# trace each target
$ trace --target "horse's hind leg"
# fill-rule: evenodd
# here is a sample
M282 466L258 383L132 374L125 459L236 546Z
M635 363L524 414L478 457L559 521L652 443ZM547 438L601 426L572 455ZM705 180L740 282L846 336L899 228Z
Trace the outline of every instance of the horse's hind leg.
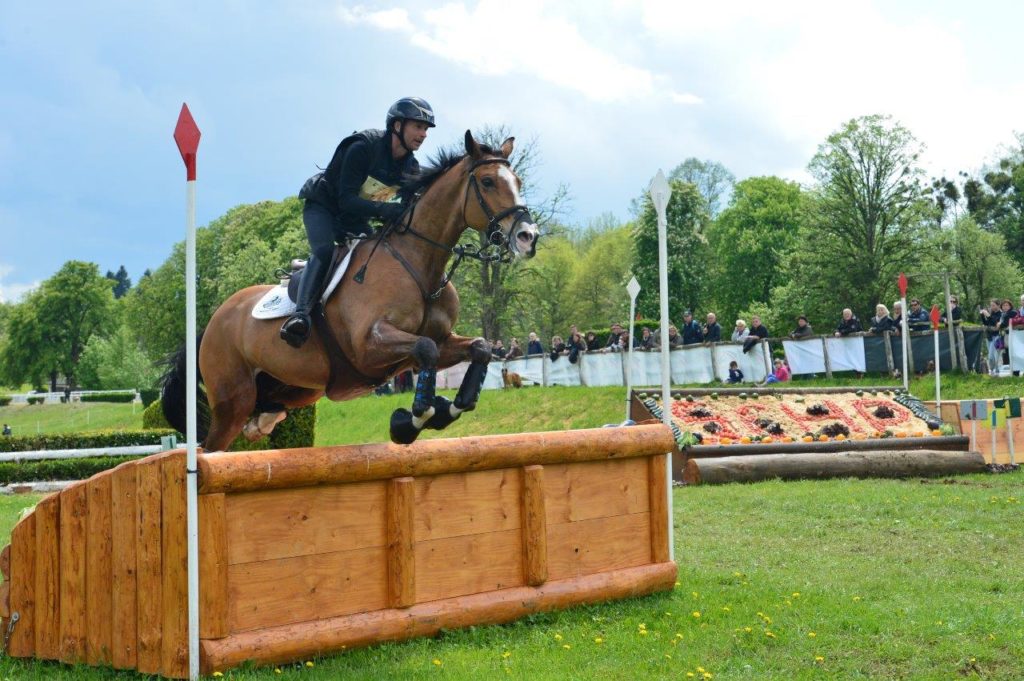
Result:
M259 373L256 378L257 395L254 413L243 428L243 434L251 441L270 435L276 426L287 417L288 410L313 404L323 395L323 391L286 385L267 373Z
M243 429L255 407L257 394L255 378L247 367L237 366L228 371L221 365L216 373L216 381L206 377L207 395L211 412L211 421L208 434L203 444L205 451L225 451Z

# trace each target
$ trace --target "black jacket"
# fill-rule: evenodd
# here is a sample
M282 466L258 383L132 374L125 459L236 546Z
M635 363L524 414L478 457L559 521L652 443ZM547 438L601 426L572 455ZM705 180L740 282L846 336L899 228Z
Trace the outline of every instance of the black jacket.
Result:
M713 323L706 325L703 334L703 341L708 342L721 342L721 326L716 322Z
M862 325L856 316L852 316L849 320L841 319L835 331L842 336L850 335L849 334L863 331Z
M684 323L682 329L683 341L683 345L689 345L703 342L703 333L701 327L695 320L692 320L688 323Z
M341 141L326 169L308 179L300 191L299 198L318 203L328 208L337 219L339 228L346 233L369 233L369 218L382 216L382 206L394 197L403 182L419 174L419 164L411 152L401 159L394 159L391 152L391 136L384 131L370 129L350 135Z

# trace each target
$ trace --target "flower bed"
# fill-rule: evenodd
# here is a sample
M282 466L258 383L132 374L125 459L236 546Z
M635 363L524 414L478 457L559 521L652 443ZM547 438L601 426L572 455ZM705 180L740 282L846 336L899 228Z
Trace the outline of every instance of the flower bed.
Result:
M754 442L780 442L817 441L895 437L920 437L932 434L927 423L889 395L858 395L852 392L847 394L807 395L796 394L705 396L672 400L670 407L672 416L681 431L697 434L702 444L732 444Z

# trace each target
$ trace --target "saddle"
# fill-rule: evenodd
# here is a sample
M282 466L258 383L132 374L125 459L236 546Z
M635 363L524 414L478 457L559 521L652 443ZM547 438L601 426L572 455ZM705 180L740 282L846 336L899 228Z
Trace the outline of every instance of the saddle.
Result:
M317 292L317 297L322 300L325 288L334 288L338 282L334 281L338 269L344 260L350 249L348 243L335 246L331 261L322 283L322 290ZM301 277L305 273L306 259L291 259L289 271L283 273L283 278L288 279L287 290L289 299L293 302L297 302L297 293Z

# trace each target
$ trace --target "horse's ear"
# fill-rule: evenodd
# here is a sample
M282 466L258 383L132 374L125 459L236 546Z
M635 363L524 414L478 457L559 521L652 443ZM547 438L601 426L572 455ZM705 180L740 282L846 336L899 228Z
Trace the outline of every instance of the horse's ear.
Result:
M474 138L470 130L467 130L465 134L465 141L466 151L469 156L474 159L479 159L483 154L479 145Z
M500 152L504 158L508 159L512 153L515 139L514 137L508 137L502 144L500 148Z

